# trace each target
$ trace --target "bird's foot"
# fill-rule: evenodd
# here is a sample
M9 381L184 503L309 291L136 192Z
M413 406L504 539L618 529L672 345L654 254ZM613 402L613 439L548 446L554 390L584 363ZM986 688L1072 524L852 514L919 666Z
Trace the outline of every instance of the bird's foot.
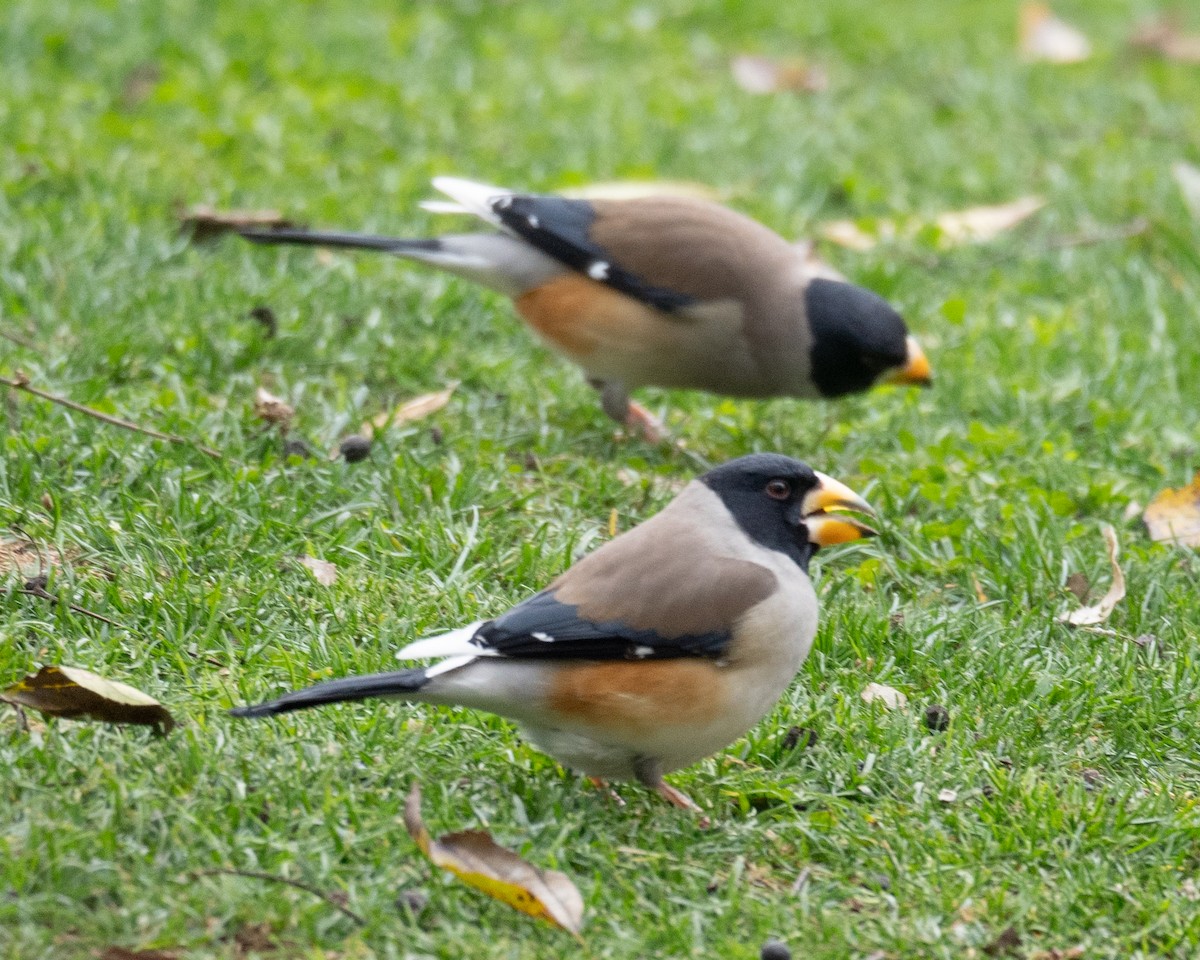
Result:
M636 401L629 400L624 420L625 426L651 444L659 444L671 438L669 432L661 420Z
M674 806L683 809L695 812L702 812L702 808L681 791L671 786L664 781L660 781L653 787L656 793Z
M587 779L595 789L605 792L610 800L620 807L624 807L626 804L622 797L604 780L598 777L589 776Z

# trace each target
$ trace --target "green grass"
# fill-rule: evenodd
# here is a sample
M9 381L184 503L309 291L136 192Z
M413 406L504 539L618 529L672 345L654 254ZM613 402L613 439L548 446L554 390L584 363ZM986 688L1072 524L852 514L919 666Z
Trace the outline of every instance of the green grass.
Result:
M1012 925L1023 955L1084 944L1087 958L1195 955L1200 915L1184 881L1199 880L1200 569L1191 553L1152 544L1125 507L1192 476L1198 453L1200 234L1168 173L1172 161L1200 158L1200 69L1135 57L1124 37L1151 4L1063 0L1060 11L1092 35L1097 56L1072 68L1023 64L1014 56L1015 10L998 3L623 3L113 2L63 4L9 0L0 32L0 332L0 372L223 450L220 462L13 393L0 403L0 533L82 551L49 589L124 625L117 629L0 586L0 683L48 662L85 667L155 694L185 722L173 735L52 720L31 736L0 712L0 956L86 958L106 946L177 946L187 958L238 956L237 931L263 922L286 956L751 958L772 934L806 957L970 957ZM673 779L712 812L711 830L631 786L622 810L522 742L508 723L464 711L357 704L252 724L226 718L225 707L315 679L389 667L407 639L504 609L606 537L610 510L624 529L657 511L698 468L694 457L617 438L578 372L534 344L502 299L394 260L187 243L173 217L180 204L274 207L311 224L419 235L439 225L415 205L444 171L547 191L590 180L657 177L711 182L731 204L796 237L824 218L903 216L1042 193L1050 204L1035 220L991 245L939 253L925 236L860 254L830 251L840 268L899 304L936 365L933 392L881 391L835 404L763 403L644 391L694 453L714 463L753 450L785 450L850 483L881 509L884 537L819 559L823 616L817 647L787 697L744 741ZM399 821L405 792L419 778L433 830L484 825L501 841L576 878L589 909L584 947L439 875L417 853ZM297 404L299 433L326 450L367 416L452 380L463 382L446 411L388 435L365 463L287 460L249 411L260 382ZM1100 523L1118 528L1130 587L1103 636L1056 625L1071 571L1108 584ZM727 58L743 51L808 55L829 66L829 91L755 98L732 85ZM293 887L194 872L220 867L261 870L343 893L366 927ZM1141 217L1151 226L1131 240L1062 248L1055 239ZM888 714L858 698L871 680L903 689L911 708ZM290 559L307 552L338 564L339 583L323 589ZM247 313L261 303L277 311L281 333L269 340ZM951 711L950 729L933 735L921 721L931 702ZM816 746L788 749L789 726L814 728ZM414 890L429 898L417 914L396 902Z

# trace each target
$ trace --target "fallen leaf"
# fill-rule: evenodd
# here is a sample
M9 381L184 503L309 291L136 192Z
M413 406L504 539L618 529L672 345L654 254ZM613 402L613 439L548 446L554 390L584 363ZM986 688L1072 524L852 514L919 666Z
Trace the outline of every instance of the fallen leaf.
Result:
M99 955L98 960L178 960L179 954L173 950L162 950L154 949L136 950L118 946L110 946Z
M868 683L861 693L861 698L867 703L879 702L888 710L900 709L907 705L907 697L900 691L887 685L876 683Z
M364 436L373 437L376 433L422 419L445 407L453 395L458 385L456 381L441 390L425 394L409 399L391 411L386 411L364 422L360 431Z
M800 58L775 59L763 56L743 54L735 57L731 62L731 70L735 83L744 91L755 94L769 94L779 92L820 92L828 89L828 75L822 67L810 64Z
M0 575L14 572L24 579L30 579L46 572L48 568L62 567L69 559L56 548L49 545L41 546L27 539L0 539Z
M1047 5L1039 2L1025 2L1020 8L1019 31L1019 49L1025 60L1062 64L1082 62L1091 56L1091 45L1086 36L1078 29L1054 15Z
M469 885L522 912L545 920L566 930L579 939L583 912L583 902L579 891L567 876L557 871L536 868L510 851L497 845L487 832L472 830L455 832L434 840L422 821L420 810L421 795L419 784L414 784L405 804L404 823L411 837L434 865L453 873Z
M1200 34L1184 33L1180 18L1175 15L1163 15L1153 20L1144 22L1136 28L1129 41L1134 48L1146 53L1156 54L1170 60L1187 63L1200 63Z
M158 701L123 683L107 680L86 670L60 666L43 666L36 675L32 675L0 692L1 699L37 710L47 715L71 719L84 718L119 724L155 725L165 735L176 725L173 717Z
M1191 547L1200 547L1200 472L1197 472L1188 486L1176 489L1166 488L1157 495L1146 508L1142 516L1152 540Z
M937 797L938 801L945 804L953 804L957 799L957 791L950 788L944 788L938 792Z
M871 249L880 243L914 238L925 228L932 226L938 230L936 245L943 249L974 243L987 242L1018 225L1047 204L1042 197L1026 196L1004 204L985 205L941 213L931 219L916 217L901 221L887 219L877 220L869 230L854 220L827 221L817 228L823 238L846 248L862 251Z
M294 228L299 226L276 210L220 210L207 205L195 205L179 215L181 227L190 232L194 241L203 242L223 234L244 229L279 229Z
M269 392L263 386L256 389L253 408L254 416L272 425L279 425L281 429L286 431L294 417L296 411L281 398Z
M1185 204L1194 218L1200 219L1200 168L1185 162L1180 161L1172 164L1172 172L1180 188Z
M714 201L720 198L718 192L710 186L695 182L678 180L644 181L629 180L600 182L562 189L558 192L563 196L574 199L597 200L625 200L652 197L671 197Z
M984 953L990 956L996 956L1013 952L1021 945L1021 937L1012 925L1002 931L993 941L983 947Z
M1068 576L1065 584L1068 591L1072 593L1080 603L1084 603L1090 591L1090 583L1086 575L1081 572L1073 572Z
M1112 582L1108 591L1097 604L1083 607L1059 616L1055 620L1077 626L1086 626L1098 624L1108 619L1116 605L1126 594L1125 576L1118 563L1119 546L1115 531L1111 525L1104 524L1102 531L1106 544L1111 570Z
M310 571L319 584L325 586L331 586L335 583L337 574L337 567L331 562L305 555L297 558L298 563Z

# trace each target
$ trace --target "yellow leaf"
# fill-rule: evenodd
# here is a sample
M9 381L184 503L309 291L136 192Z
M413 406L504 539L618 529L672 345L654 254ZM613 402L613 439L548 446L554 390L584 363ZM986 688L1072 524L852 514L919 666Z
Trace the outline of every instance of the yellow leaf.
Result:
M43 666L36 675L29 676L0 693L1 699L37 710L47 715L66 718L86 718L119 724L157 725L163 733L168 733L175 724L173 717L158 701L123 683L107 680L86 670L60 666Z
M370 437L391 427L400 426L426 417L446 406L458 386L456 381L442 390L425 394L409 399L391 411L386 411L364 422L361 429L363 435Z
M471 830L448 834L433 840L424 824L420 812L421 794L419 784L414 784L405 804L404 821L409 834L433 864L458 876L463 882L524 913L545 920L566 930L579 939L583 912L582 897L570 879L560 872L536 868L510 851L497 845L487 832Z
M1111 525L1105 524L1102 529L1111 569L1112 582L1108 591L1097 604L1083 607L1057 617L1057 621L1076 626L1090 626L1098 624L1108 619L1116 605L1126 595L1126 587L1124 575L1118 563L1119 546L1115 531Z
M1152 540L1173 543L1183 546L1200 547L1200 472L1197 472L1190 485L1176 489L1168 488L1160 492L1145 509L1143 519Z
M1046 205L1046 200L1036 196L1025 196L1004 204L984 205L938 214L931 219L916 217L901 221L887 219L876 221L872 230L865 229L852 220L829 221L818 226L818 232L824 239L847 248L862 251L869 250L882 242L913 238L925 227L932 225L938 229L937 245L942 248L987 242L1018 225Z

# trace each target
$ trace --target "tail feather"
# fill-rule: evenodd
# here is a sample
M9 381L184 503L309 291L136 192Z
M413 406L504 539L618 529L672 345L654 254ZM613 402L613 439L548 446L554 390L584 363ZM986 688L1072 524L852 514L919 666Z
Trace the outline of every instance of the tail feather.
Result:
M230 715L243 718L266 717L332 703L415 693L421 690L430 677L424 667L399 671L349 677L325 682L288 693L276 699L259 704L230 709Z
M435 253L442 250L441 242L436 239L408 239L375 235L327 231L316 231L292 229L245 229L238 231L240 235L251 242L263 244L280 244L367 249L401 254L410 253Z

